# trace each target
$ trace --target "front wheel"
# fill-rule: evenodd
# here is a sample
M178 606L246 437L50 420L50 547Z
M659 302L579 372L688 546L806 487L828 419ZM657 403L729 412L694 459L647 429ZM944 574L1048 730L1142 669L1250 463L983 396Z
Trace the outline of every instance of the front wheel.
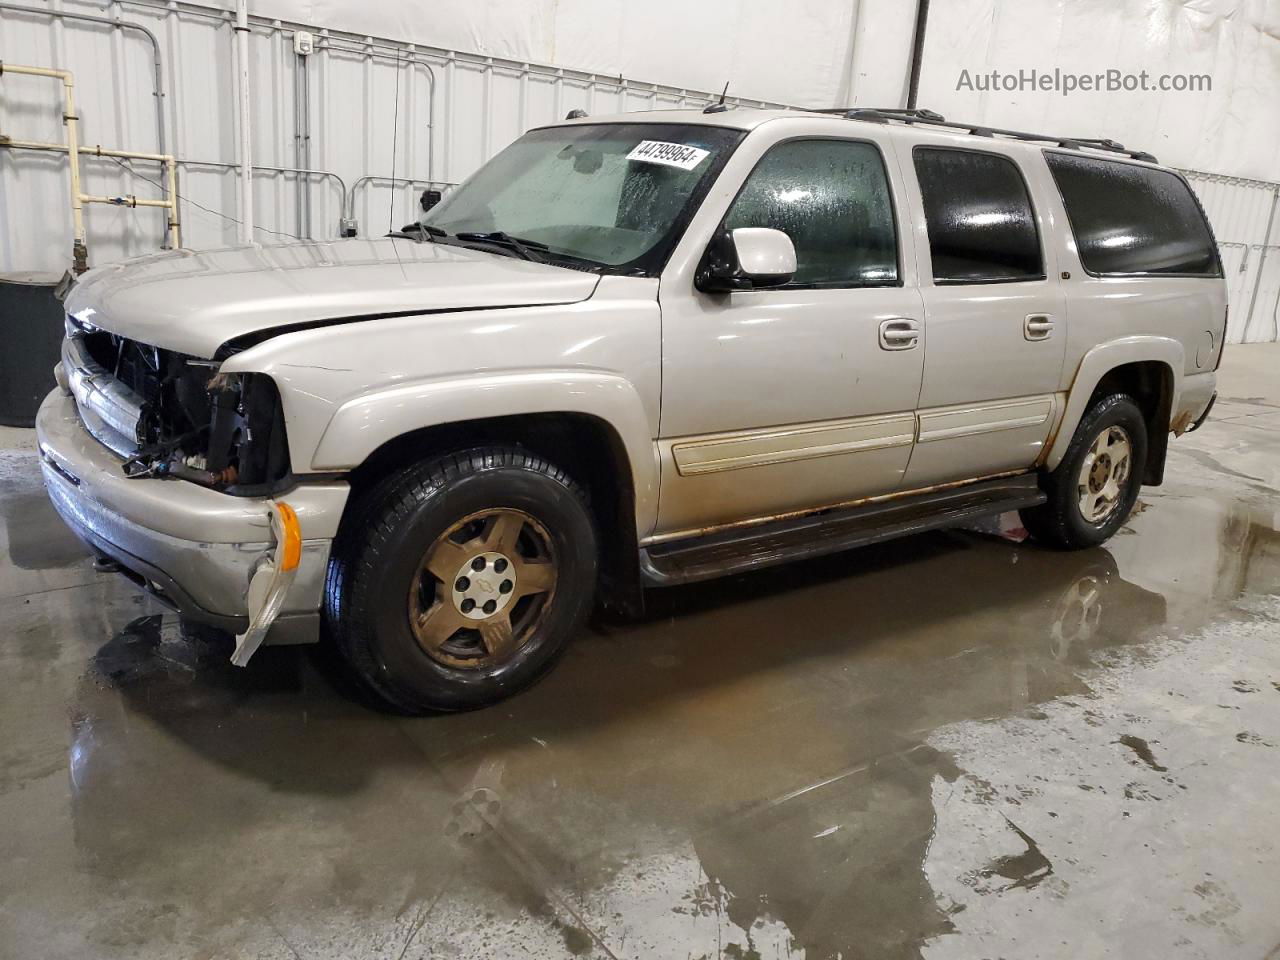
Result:
M1127 394L1114 394L1096 401L1084 415L1061 463L1042 479L1041 486L1049 498L1045 504L1020 512L1025 526L1037 540L1062 549L1082 549L1099 545L1111 537L1127 519L1138 496L1147 454L1146 420L1136 402Z
M335 544L326 586L325 619L339 651L366 688L396 708L406 712L466 710L492 703L528 686L542 676L561 653L591 607L596 577L596 537L583 490L559 468L520 449L495 447L472 450L416 464L389 476L358 502Z

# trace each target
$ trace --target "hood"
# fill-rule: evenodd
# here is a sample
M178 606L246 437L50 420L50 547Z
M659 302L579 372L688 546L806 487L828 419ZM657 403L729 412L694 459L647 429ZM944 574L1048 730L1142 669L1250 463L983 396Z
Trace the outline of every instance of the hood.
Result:
M388 314L572 303L589 298L599 280L597 275L460 247L389 238L238 247L201 252L183 250L153 255L95 269L81 277L66 300L67 311L83 322L141 342L200 357L211 357L227 340L287 325Z

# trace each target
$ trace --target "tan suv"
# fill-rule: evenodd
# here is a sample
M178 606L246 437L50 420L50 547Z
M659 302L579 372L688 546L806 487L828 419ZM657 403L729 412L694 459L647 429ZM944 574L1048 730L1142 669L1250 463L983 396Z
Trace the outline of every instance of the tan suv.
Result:
M576 119L529 132L391 238L170 253L91 271L71 293L59 385L39 412L39 440L47 488L60 513L93 550L187 615L236 633L234 661L243 665L261 643L312 641L324 630L371 691L402 710L463 709L489 703L532 682L555 661L596 600L634 609L647 588L717 577L1015 509L1040 542L1069 549L1101 544L1125 521L1141 485L1161 483L1168 437L1198 427L1212 403L1226 320L1226 291L1211 229L1182 176L1116 144L970 127L922 111L729 111L718 108Z

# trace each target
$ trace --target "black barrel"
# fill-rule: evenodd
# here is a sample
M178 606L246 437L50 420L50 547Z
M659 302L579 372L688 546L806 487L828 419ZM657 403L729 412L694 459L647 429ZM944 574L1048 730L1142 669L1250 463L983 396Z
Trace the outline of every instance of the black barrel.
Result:
M64 334L64 315L62 305L54 294L62 275L28 273L24 274L0 274L0 425L24 427L33 426L37 410L44 397L55 385L53 369L60 357L60 344Z

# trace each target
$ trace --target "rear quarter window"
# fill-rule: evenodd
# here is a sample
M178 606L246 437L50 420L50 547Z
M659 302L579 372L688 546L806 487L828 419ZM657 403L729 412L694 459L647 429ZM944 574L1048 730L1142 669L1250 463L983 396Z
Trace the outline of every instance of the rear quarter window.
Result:
M1170 276L1222 277L1218 252L1204 214L1186 182L1172 172L1110 160L1048 152L1044 155L1063 200L1084 269L1095 276L1165 275Z

